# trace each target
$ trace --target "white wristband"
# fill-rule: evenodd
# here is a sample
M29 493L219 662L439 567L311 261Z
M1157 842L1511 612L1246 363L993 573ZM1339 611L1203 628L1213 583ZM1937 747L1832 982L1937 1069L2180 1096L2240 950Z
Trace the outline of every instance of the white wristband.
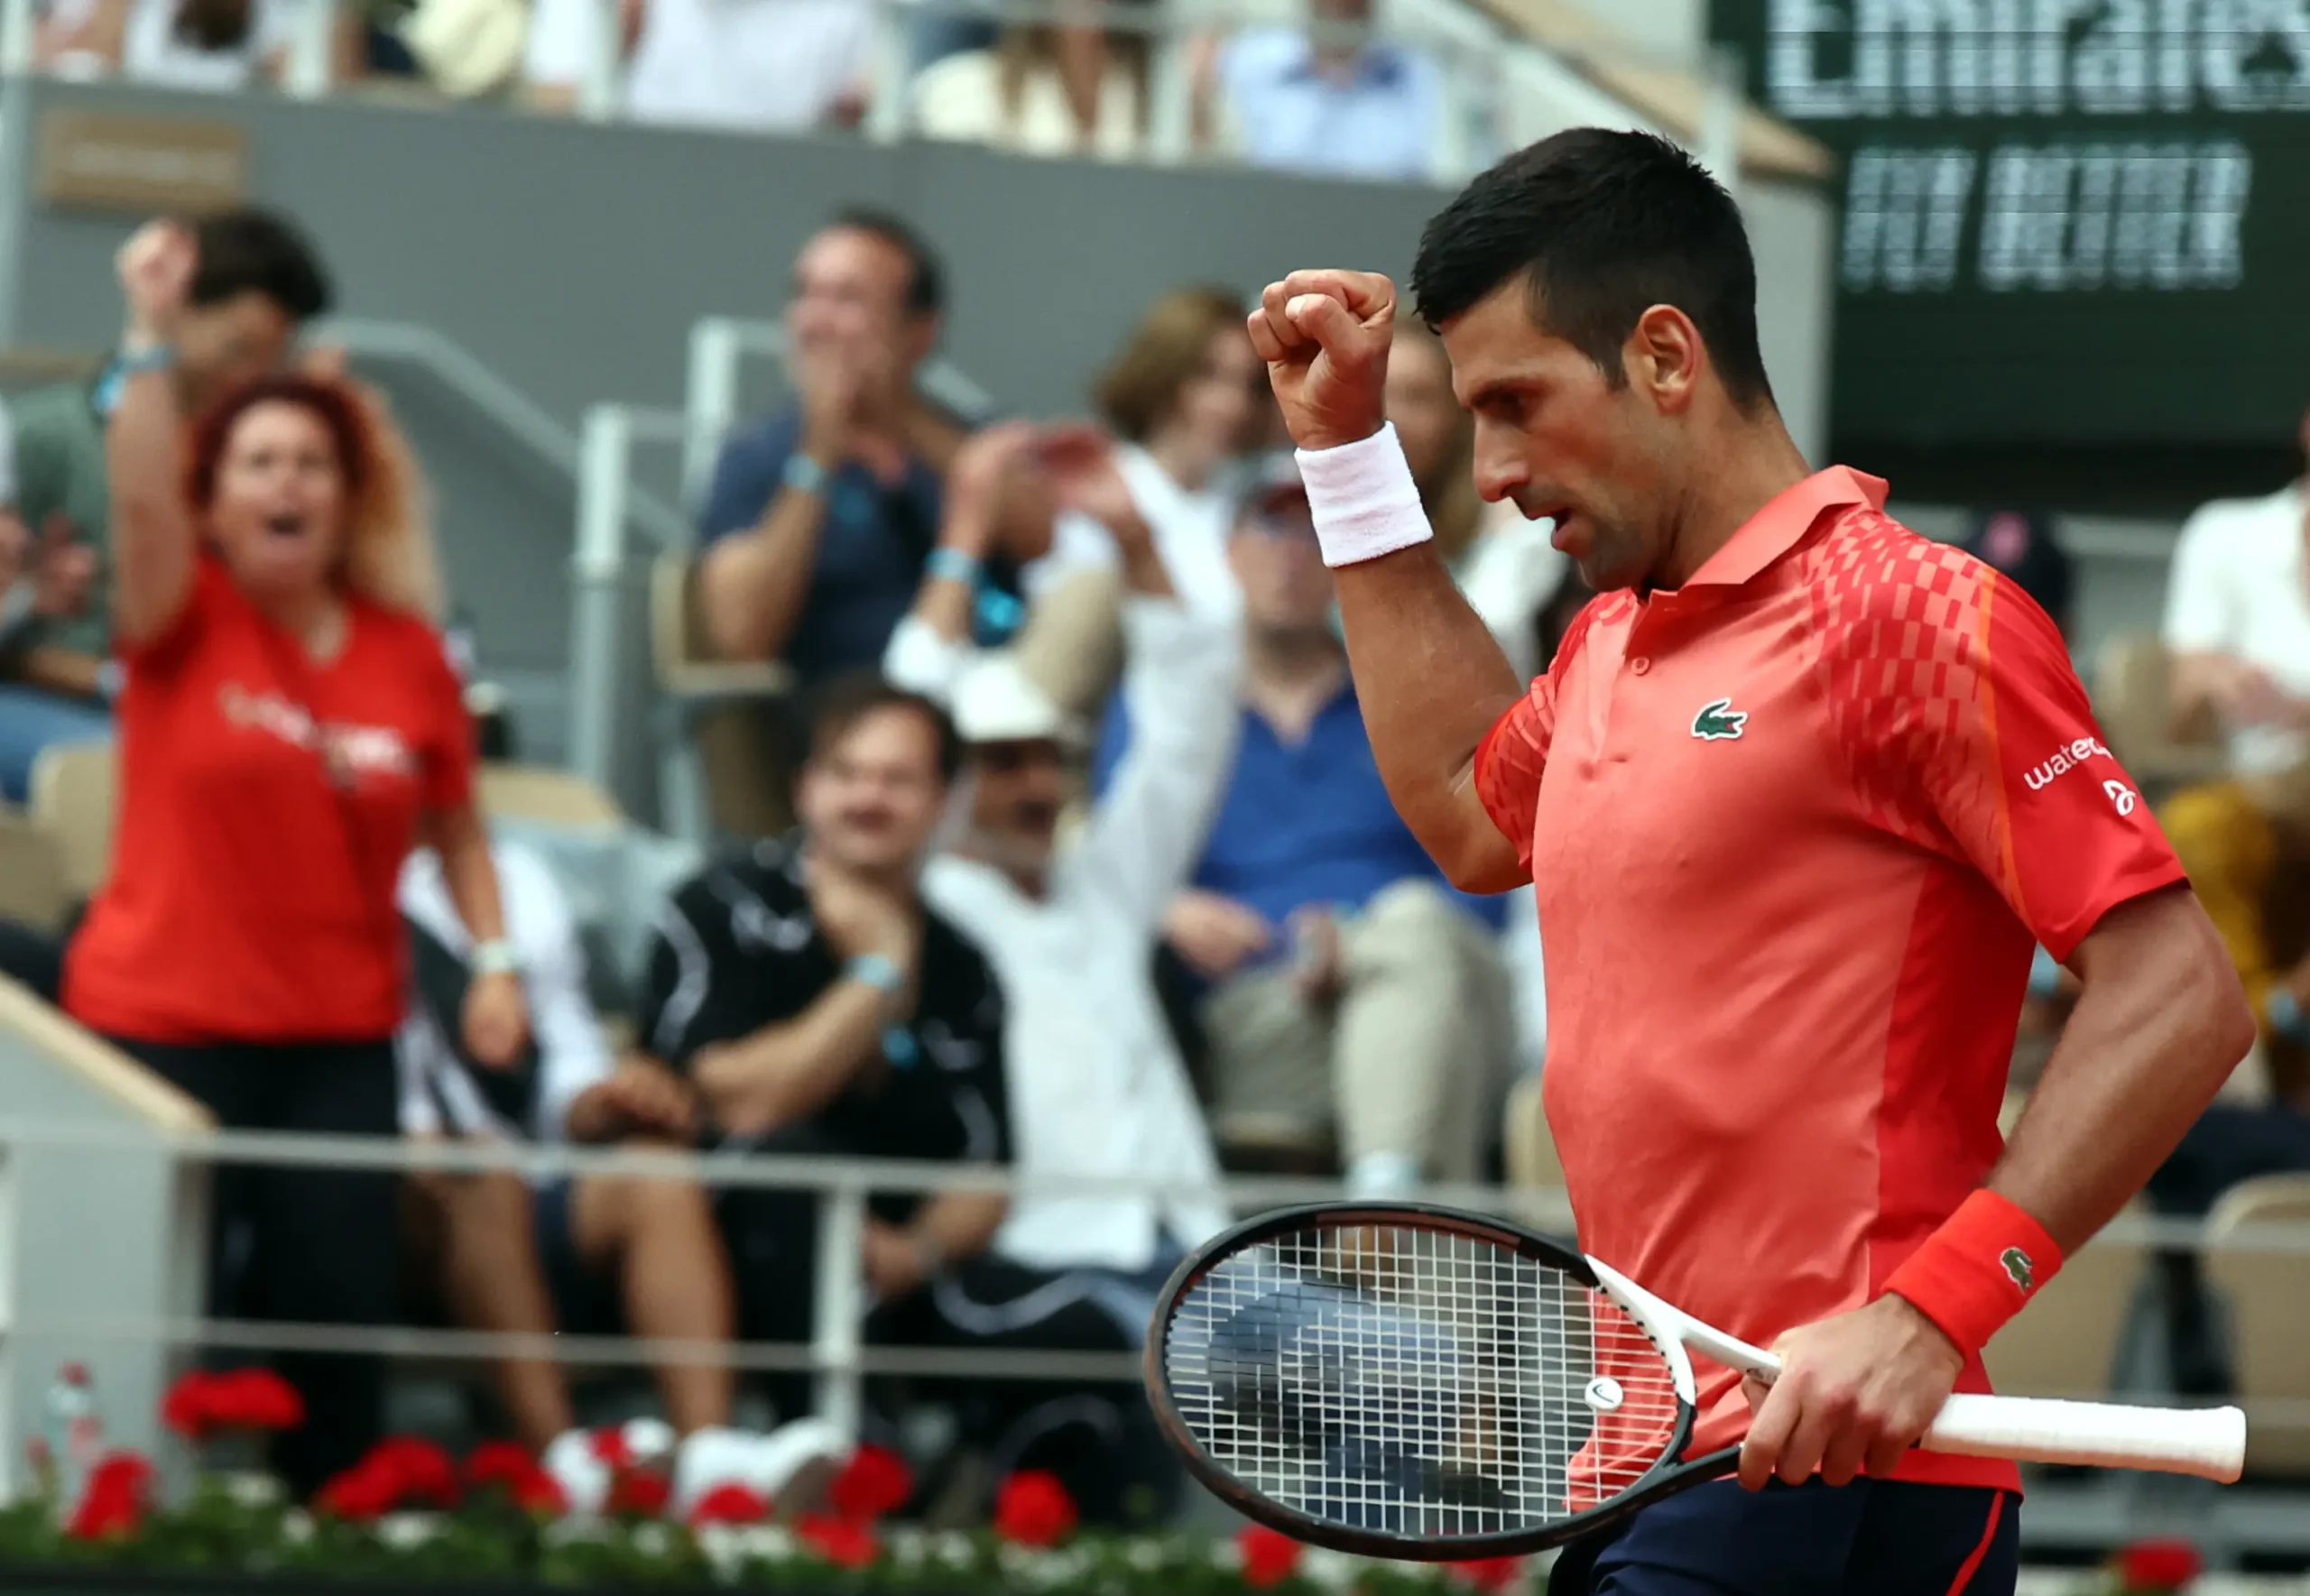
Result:
M1431 540L1432 532L1393 425L1388 424L1364 440L1322 450L1298 449L1297 458L1326 565L1335 567L1367 561Z

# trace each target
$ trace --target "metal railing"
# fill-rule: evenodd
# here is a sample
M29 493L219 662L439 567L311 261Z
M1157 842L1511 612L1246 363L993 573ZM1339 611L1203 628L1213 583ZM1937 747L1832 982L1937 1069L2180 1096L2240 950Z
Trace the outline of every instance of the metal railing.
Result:
M439 1361L536 1360L608 1368L684 1364L814 1373L817 1413L855 1435L865 1378L880 1374L1071 1382L1127 1382L1138 1378L1138 1359L1127 1353L1036 1352L866 1345L861 1332L869 1299L860 1259L869 1193L1003 1192L1029 1202L1039 1195L1148 1197L1173 1190L1209 1197L1214 1185L1162 1185L1117 1176L1040 1175L996 1167L794 1156L705 1154L234 1132L173 1136L124 1125L25 1120L0 1122L0 1391L20 1388L17 1350L29 1338L81 1352L124 1345L183 1353L197 1346L358 1353ZM205 1172L222 1162L310 1168L691 1180L712 1188L772 1189L819 1195L813 1319L807 1344L715 1343L217 1319L199 1314L198 1283L207 1265ZM77 1164L107 1153L135 1152L165 1162L178 1177L153 1186L172 1206L156 1220L169 1232L173 1283L160 1311L125 1314L25 1299L14 1260L25 1225L56 1220L18 1177L28 1153L63 1153ZM2228 1494L2202 1482L2110 1473L2084 1485L2038 1481L2025 1529L2034 1545L2105 1545L2162 1525L2187 1527L2221 1562L2247 1548L2310 1550L2310 1515L2300 1498ZM1436 1185L1417 1195L1566 1233L1572 1215L1560 1190ZM1334 1181L1238 1177L1215 1188L1240 1212L1343 1195ZM2208 1247L2205 1226L2125 1215L2095 1242L2187 1251ZM2241 1227L2218 1239L2222 1252L2310 1257L2310 1222ZM2255 1426L2310 1430L2310 1400L2249 1400ZM2167 1399L2128 1391L2127 1401Z
M46 1317L28 1312L8 1272L14 1231L29 1218L4 1184L0 1194L0 1361L24 1336L457 1359L530 1358L592 1365L713 1364L745 1370L807 1370L816 1373L818 1413L855 1436L864 1377L873 1372L1072 1381L1136 1379L1132 1357L864 1347L860 1331L868 1297L861 1260L869 1193L1003 1193L1014 1196L1210 1197L1208 1183L1158 1184L1120 1176L1036 1175L993 1167L779 1155L703 1154L251 1132L168 1137L111 1124L21 1121L0 1124L0 1168L25 1148L151 1152L189 1171L231 1164L309 1169L459 1173L513 1172L526 1177L681 1179L713 1188L818 1193L820 1196L813 1326L808 1345L643 1342L608 1338L68 1313ZM1562 1193L1479 1186L1435 1186L1420 1195L1566 1230L1571 1214ZM1342 1196L1336 1181L1269 1178L1229 1180L1217 1189L1244 1210ZM174 1268L192 1278L206 1265L206 1238L185 1234Z

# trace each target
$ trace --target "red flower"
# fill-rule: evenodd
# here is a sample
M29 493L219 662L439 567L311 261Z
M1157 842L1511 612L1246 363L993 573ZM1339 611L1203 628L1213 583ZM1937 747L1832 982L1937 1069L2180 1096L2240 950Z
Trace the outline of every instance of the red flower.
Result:
M914 1483L908 1463L899 1453L888 1448L870 1444L859 1445L829 1487L829 1503L836 1516L854 1521L872 1521L899 1509L912 1497Z
M2162 1538L2139 1541L2125 1546L2119 1554L2119 1568L2121 1582L2129 1591L2145 1593L2178 1591L2187 1587L2203 1570L2203 1561L2194 1543L2177 1538Z
M844 1568L861 1569L870 1566L880 1558L880 1546L871 1526L821 1515L807 1515L795 1523L795 1533L801 1543L824 1560Z
M1244 1582L1254 1589L1263 1589L1283 1582L1295 1573L1303 1551L1300 1543L1277 1531L1260 1525L1246 1525L1235 1538L1242 1558Z
M205 1438L211 1426L214 1404L211 1393L216 1377L196 1368L181 1376L173 1383L164 1397L162 1411L162 1424L172 1433L196 1443Z
M497 1485L512 1491L541 1471L538 1462L526 1448L512 1442L492 1441L479 1444L467 1457L462 1471L466 1486L477 1490Z
M414 1503L445 1508L456 1506L459 1494L457 1470L450 1456L438 1445L416 1437L402 1436L381 1440L358 1467L364 1471L374 1471L394 1489L396 1507Z
M509 1442L485 1442L468 1454L462 1471L467 1488L475 1491L497 1490L519 1510L541 1518L557 1518L568 1513L568 1497L560 1486L525 1448Z
M707 1491L692 1507L688 1520L692 1528L709 1524L753 1525L767 1518L772 1506L762 1494L741 1483L727 1482Z
M73 1538L90 1541L130 1535L136 1531L148 1506L155 1477L153 1466L141 1455L125 1452L107 1453L90 1473L82 1496L67 1525L67 1534Z
M214 1374L195 1370L182 1376L171 1387L162 1404L162 1419L168 1429L197 1444L221 1431L284 1431L300 1426L305 1417L304 1401L296 1388L270 1370L254 1367Z
M649 1518L663 1515L671 1493L667 1481L658 1473L630 1468L619 1470L614 1474L605 1504L605 1511L613 1517Z
M589 1446L594 1457L614 1471L630 1468L634 1461L622 1426L610 1426L593 1431L589 1438Z
M1001 1537L1027 1546L1050 1546L1064 1541L1074 1531L1077 1510L1058 1477L1045 1471L1024 1471L1010 1474L997 1490L993 1526Z
M305 1403L297 1388L270 1369L251 1366L218 1376L212 1388L214 1423L226 1429L280 1432L301 1427L306 1416Z
M515 1483L512 1488L512 1499L516 1508L538 1518L560 1518L569 1512L568 1495L559 1482L541 1469L532 1475Z
M1460 1563L1452 1565L1453 1572L1463 1581L1480 1592L1497 1592L1504 1590L1518 1579L1523 1570L1524 1559L1514 1556L1498 1556Z
M385 1472L366 1461L328 1480L313 1499L318 1510L350 1523L368 1523L393 1510L399 1504L398 1484Z

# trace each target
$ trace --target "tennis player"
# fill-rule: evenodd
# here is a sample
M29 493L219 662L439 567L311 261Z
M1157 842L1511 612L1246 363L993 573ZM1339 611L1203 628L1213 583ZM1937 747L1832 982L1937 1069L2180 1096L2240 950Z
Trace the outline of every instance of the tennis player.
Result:
M1987 1390L1981 1348L2143 1184L2248 1048L2254 1031L2239 983L2139 791L2106 750L2054 625L1991 567L1890 520L1884 483L1843 467L1811 472L1781 422L1759 351L1752 255L1730 197L1682 152L1652 136L1580 128L1533 145L1483 174L1428 224L1411 278L1418 313L1445 337L1458 396L1474 415L1479 488L1542 519L1600 595L1572 626L1547 677L1521 684L1438 558L1381 399L1398 295L1384 276L1304 271L1270 286L1250 326L1294 437L1342 611L1357 692L1383 776L1403 816L1459 887L1493 892L1534 879L1549 963L1547 1103L1585 1250L1704 1320L1779 1351L1785 1370L1769 1390L1703 1362L1697 1450L1744 1442L1740 1477L1666 1500L1563 1563L1559 1587L1616 1596L1990 1596L2015 1586L2019 1477L2010 1464L1909 1450L1951 1390ZM2079 975L2084 995L2009 1146L1997 1119L2034 942Z

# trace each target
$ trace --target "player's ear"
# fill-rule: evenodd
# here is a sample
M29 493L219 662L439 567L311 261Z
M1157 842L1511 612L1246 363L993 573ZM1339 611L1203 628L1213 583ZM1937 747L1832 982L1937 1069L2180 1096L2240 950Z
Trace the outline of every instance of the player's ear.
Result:
M1690 403L1705 361L1705 348L1696 327L1682 310L1668 305L1653 305L1640 315L1622 351L1623 366L1630 383L1646 391L1661 414L1680 414Z

